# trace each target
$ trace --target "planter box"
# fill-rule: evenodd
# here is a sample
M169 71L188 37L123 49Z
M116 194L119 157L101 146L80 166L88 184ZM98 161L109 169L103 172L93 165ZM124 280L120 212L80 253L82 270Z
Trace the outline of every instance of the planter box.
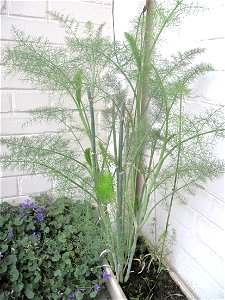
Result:
M110 279L109 280L106 284L107 288L112 300L128 300L118 282L111 268L106 260L104 260L104 266L103 264L104 269L107 273L111 275Z
M122 289L119 284L111 268L106 260L104 260L104 266L103 264L104 269L107 273L111 275L111 277L107 283L106 284L107 288L112 300L128 300ZM197 300L197 299L190 290L185 284L178 276L174 271L169 271L169 273L171 277L174 281L180 288L181 290L187 298L189 300Z

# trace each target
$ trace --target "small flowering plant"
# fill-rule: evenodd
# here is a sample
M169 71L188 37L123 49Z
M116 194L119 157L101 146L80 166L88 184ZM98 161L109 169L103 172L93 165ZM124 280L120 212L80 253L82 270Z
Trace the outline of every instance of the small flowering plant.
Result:
M0 204L0 280L1 292L0 299L75 299L77 300L95 298L99 291L104 288L104 284L109 280L110 274L103 272L101 259L99 255L102 249L102 236L100 230L96 224L93 211L91 207L79 202L75 202L67 198L60 198L50 204L42 197L34 201L27 199L18 206L11 206L6 203Z

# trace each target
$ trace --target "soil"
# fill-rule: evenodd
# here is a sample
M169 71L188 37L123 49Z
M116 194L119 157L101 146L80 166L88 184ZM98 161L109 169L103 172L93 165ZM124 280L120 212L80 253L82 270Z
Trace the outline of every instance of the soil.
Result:
M129 300L183 300L187 298L180 289L170 276L168 270L164 268L159 272L159 261L150 255L147 246L143 246L143 241L139 240L138 245L135 256L132 266L132 271L128 282L121 284L122 289Z

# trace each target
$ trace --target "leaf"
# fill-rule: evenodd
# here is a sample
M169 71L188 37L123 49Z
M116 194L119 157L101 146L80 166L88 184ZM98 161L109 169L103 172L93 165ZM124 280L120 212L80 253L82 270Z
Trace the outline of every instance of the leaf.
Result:
M82 300L83 298L83 294L80 292L79 291L76 295L76 300Z
M57 254L55 255L50 259L53 261L60 261L58 260L62 257L61 256Z
M61 270L57 270L54 272L54 276L57 277L61 277L62 275Z
M0 300L4 300L9 299L9 292L4 292L0 294Z
M12 265L10 264L14 265L17 261L17 256L13 254L12 255L8 255L6 258L6 261L7 265Z
M34 293L33 292L32 285L30 284L26 286L25 291L25 295L26 295L28 299L30 299L34 298Z
M2 216L1 215L0 222L0 226L3 226L5 222L6 220L7 222L6 218L5 218Z
M22 225L23 221L23 219L19 217L16 217L14 221L14 223L17 227L18 226Z
M65 252L62 256L62 260L64 261L68 259L70 255L69 252Z
M105 204L111 203L113 200L114 193L113 176L109 173L105 174L100 174L98 178L98 182L95 188L96 195L98 198L100 200Z
M19 273L16 267L17 266L12 266L12 267L9 273L11 277L11 281L13 282L17 280L18 280L19 276Z
M6 273L7 269L7 265L5 263L1 262L0 267L0 274Z
M91 156L91 149L90 148L86 148L84 152L84 154L86 161L90 167L92 167Z
M29 251L27 258L32 261L36 259L35 256L35 255L34 251Z
M12 289L16 292L18 293L19 292L23 289L24 285L22 282L16 282L18 283L14 283L12 286Z
M82 82L82 78L83 74L81 70L79 70L75 73L74 77L74 81L76 89L76 99L78 103L79 105L81 101L81 94Z
M26 235L21 241L22 246L25 247L27 246L29 242L29 239Z
M8 245L6 244L2 244L1 247L1 251L0 252L3 253L7 251L8 249Z
M31 231L35 230L35 227L33 223L31 222L30 222L27 227L27 230L33 230Z
M140 53L137 46L135 39L130 33L126 32L124 34L126 39L128 42L130 46L132 53L137 65L139 72L141 71L141 58Z
M81 274L80 270L77 268L76 268L73 274L75 277L76 278L78 278Z
M66 241L66 239L64 235L63 234L59 234L58 237L58 241L62 243L63 245Z
M36 271L35 273L35 277L33 281L35 283L39 282L41 280L41 276L39 272Z
M97 291L93 291L88 295L92 298L95 298L97 294Z
M50 228L48 227L47 226L44 230L45 233L49 233L50 232Z
M31 272L35 271L37 268L37 264L35 261L33 264L29 264L28 266L28 270Z

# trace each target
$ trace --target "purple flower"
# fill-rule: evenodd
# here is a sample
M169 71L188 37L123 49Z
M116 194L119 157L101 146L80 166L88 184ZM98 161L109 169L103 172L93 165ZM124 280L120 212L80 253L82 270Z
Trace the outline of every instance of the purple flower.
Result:
M31 203L30 199L26 199L21 205L21 208L24 209L28 208L30 205L30 201Z
M39 233L34 232L33 231L32 236L34 239L36 237L39 241L41 238L41 234Z
M8 237L12 238L14 235L12 231L8 231Z
M36 207L36 202L34 201L32 202L31 202L29 206L32 208Z
M4 256L0 251L0 261Z
M38 213L36 216L36 217L39 221L43 221L44 219L43 214L42 213Z
M42 206L40 206L36 208L36 212L39 212L37 213L42 212L44 211L44 207Z
M22 212L18 215L22 218L26 217L24 216L26 215Z
M94 291L99 291L101 287L97 284L93 287Z
M34 201L29 200L31 199L27 199L21 204L21 208L23 209L30 208L28 207L32 208L36 207L36 202Z
M24 203L22 203L21 206L22 209L26 209L27 207L28 206Z
M75 298L76 294L80 291L79 290L75 290L75 291L70 293L70 298Z
M32 220L33 224L37 223L37 220L33 220L33 222Z
M107 282L109 282L107 281L111 278L111 274L110 274L105 271L103 273L103 277L106 283Z

